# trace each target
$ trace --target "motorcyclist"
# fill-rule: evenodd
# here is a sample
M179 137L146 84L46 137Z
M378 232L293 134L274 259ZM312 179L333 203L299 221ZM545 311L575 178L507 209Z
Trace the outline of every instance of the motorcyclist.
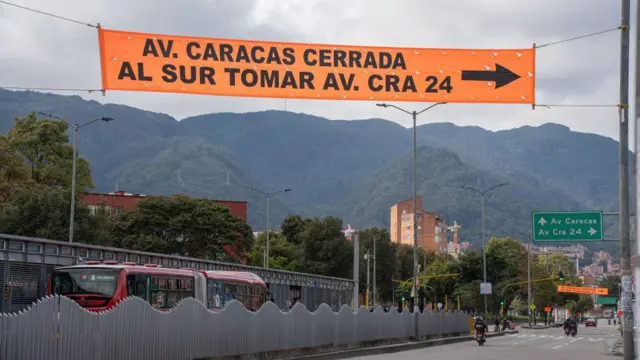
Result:
M475 329L479 331L484 335L488 330L488 328L482 317L478 316L477 316L475 320L475 326L474 324Z
M570 331L573 326L577 327L577 324L575 318L572 316L570 316L570 317L566 319L563 325L563 326L566 333L568 329Z

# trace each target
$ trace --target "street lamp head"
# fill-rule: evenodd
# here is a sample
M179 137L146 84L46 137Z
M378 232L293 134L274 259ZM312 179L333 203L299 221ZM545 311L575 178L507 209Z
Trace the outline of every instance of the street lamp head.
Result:
M109 122L114 120L113 118L109 117L101 117L99 120L106 122Z
M293 190L289 188L286 188L282 190L285 192L290 192Z
M384 103L377 103L376 106L380 107L384 107L384 108L388 107L388 105Z

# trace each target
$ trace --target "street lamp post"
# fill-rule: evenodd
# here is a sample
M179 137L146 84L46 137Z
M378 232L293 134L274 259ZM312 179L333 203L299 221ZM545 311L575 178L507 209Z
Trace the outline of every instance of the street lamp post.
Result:
M397 106L384 103L378 103L376 106L387 108L388 107L394 108L412 116L413 124L412 170L413 200L413 244L413 273L414 277L413 282L413 288L414 290L412 294L413 300L413 312L417 304L416 298L417 298L418 271L417 230L417 192L416 169L417 138L416 133L416 122L417 116L428 110L429 110L436 106L446 104L445 102L438 102L418 112L414 111L408 111ZM415 341L419 341L419 335L418 318L416 313L414 328Z
M268 193L252 187L244 187L250 190L254 191L266 197L266 242L263 257L263 267L268 269L269 265L269 253L270 243L269 226L270 202L270 198L282 192L288 192L293 191L289 188L284 188L274 192Z
M52 114L48 114L39 112L39 114L52 118L63 121L69 126L73 128L73 157L72 164L71 199L70 212L69 235L69 242L73 243L74 227L75 208L76 190L76 172L77 150L76 146L77 144L77 135L80 128L91 124L98 121L109 122L115 120L110 117L103 117L97 118L87 122L80 124L76 123L72 124L61 118Z
M483 271L484 283L488 282L487 281L486 254L485 248L486 244L485 229L485 211L484 200L485 194L497 188L508 185L508 183L502 183L482 191L474 188L470 186L466 185L461 188L466 189L476 192L481 195L481 212L482 234L482 242L483 264ZM487 305L487 294L484 294L484 308L485 318L488 314Z

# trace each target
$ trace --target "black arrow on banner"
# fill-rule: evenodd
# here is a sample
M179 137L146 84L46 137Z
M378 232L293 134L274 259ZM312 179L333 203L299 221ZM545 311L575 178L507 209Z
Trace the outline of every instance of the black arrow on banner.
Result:
M496 69L494 70L483 71L473 70L462 70L462 81L490 81L495 82L495 89L505 86L518 79L521 77L508 69L501 65L496 63Z

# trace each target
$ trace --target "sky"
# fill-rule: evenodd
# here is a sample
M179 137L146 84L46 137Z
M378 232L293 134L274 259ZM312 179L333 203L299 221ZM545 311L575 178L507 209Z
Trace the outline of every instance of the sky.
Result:
M353 45L431 48L525 48L613 28L620 24L620 0L356 0L343 1L331 0L134 0L7 0L14 3L111 29L189 36ZM100 70L97 34L94 28L40 15L0 3L0 87L10 86L45 88L100 88ZM614 31L601 35L538 49L536 56L536 103L561 105L592 104L614 105L619 103L619 75L620 31ZM333 119L385 118L410 127L411 118L403 113L377 107L371 102L234 98L212 96L109 91L104 97L99 93L72 93L104 103L117 103L168 114L178 119L213 112L249 112L275 109L306 113ZM451 122L463 126L479 126L493 131L552 122L565 125L576 131L595 133L618 139L618 116L616 107L593 108L577 107L538 107L534 110L528 105L470 104L448 104L429 111L419 118L418 125L430 122ZM412 110L420 110L429 104L403 103L397 105Z

